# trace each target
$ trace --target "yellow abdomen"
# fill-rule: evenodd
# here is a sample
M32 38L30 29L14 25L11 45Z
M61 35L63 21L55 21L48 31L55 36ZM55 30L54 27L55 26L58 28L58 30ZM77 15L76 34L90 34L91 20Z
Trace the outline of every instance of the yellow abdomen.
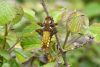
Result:
M48 31L43 31L43 32L42 45L43 45L42 48L46 50L47 49L49 48L50 38L50 32Z

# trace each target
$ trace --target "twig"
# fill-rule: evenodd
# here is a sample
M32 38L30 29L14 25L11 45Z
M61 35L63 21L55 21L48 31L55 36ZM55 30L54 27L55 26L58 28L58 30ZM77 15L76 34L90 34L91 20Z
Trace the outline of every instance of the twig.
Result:
M4 27L5 28L4 37L4 43L2 49L5 49L7 41L8 31L8 25L6 23ZM2 55L1 59L2 57L2 63L1 63L2 65L5 59L4 59Z
M66 52L64 51L63 50L63 49L59 41L59 39L57 33L55 35L57 43L57 45L62 55L62 56L64 63L65 67L69 67L68 63L67 62Z
M59 40L57 32L55 35L57 44L58 49L62 52L63 52L63 50L61 46Z
M8 26L9 25L5 24L5 28L4 39L4 43L3 48L4 50L6 45L7 41L6 43L7 39L8 31Z
M45 12L47 16L51 16L49 14L45 3L44 0L40 0Z
M65 67L69 67L69 64L67 62L66 52L63 52L62 55L64 62Z
M68 40L69 34L70 36L70 31L69 31L65 33L67 34L66 35L65 40L63 45L63 49L64 48Z
M9 52L13 51L12 50L16 45L17 44L19 43L20 39L19 37L16 42L12 47L8 49Z
M66 52L64 51L63 50L61 45L59 41L58 34L56 33L55 35L57 43L57 47L58 46L60 51L62 55L62 59L63 57L65 67L69 67L69 66L66 59ZM47 10L47 8L45 4L44 0L40 0L45 12L47 16L50 16ZM55 30L58 30L56 28L55 26ZM54 22L53 21L53 23L54 23Z

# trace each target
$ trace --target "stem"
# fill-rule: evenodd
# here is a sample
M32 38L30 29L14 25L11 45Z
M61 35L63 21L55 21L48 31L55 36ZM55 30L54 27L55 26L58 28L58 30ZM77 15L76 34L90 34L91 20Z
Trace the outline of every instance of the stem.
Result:
M58 46L63 59L65 67L69 67L68 63L67 62L66 52L64 51L63 50L59 41L59 39L57 33L55 35L57 43L57 47Z
M63 50L59 41L59 39L57 33L55 34L57 45L58 49L60 50L61 54L63 54Z
M4 50L6 45L7 41L6 43L7 39L8 31L8 26L9 25L5 24L5 28L4 39L4 43L3 48Z
M51 16L49 14L45 3L44 0L40 0L45 12L47 16Z
M20 39L21 38L18 38L15 44L10 48L9 49L8 51L11 52L16 45L17 44L19 43Z
M63 45L63 49L64 48L68 40L69 34L70 36L70 32L69 30L66 34L65 40Z
M5 24L5 28L4 37L4 43L2 49L4 50L6 46L7 40L8 30L8 26L9 25ZM2 57L1 56L2 60L2 66L5 59Z
M66 52L63 52L62 55L64 61L64 65L67 67L69 67L68 63L67 62Z
M64 61L64 65L67 67L69 67L68 63L67 62L66 52L63 52L62 55ZM64 48L68 40L69 34L70 36L70 31L67 31L66 34L65 40L63 45L63 49Z

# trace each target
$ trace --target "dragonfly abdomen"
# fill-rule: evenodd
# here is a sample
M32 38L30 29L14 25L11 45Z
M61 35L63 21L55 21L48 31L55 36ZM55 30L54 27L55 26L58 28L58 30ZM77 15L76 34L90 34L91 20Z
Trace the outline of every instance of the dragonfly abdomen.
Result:
M47 50L49 48L50 40L50 32L48 31L43 31L43 35L42 42L42 49Z

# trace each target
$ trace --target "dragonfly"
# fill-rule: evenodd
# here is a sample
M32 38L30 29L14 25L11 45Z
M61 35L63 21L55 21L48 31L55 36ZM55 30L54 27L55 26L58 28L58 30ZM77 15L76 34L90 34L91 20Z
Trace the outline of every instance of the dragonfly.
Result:
M58 24L54 23L54 21L52 17L48 16L44 19L46 20L42 23L38 23L38 26L39 24L42 28L41 29L37 29L36 32L38 32L42 37L42 49L45 51L47 51L49 48L52 36L56 33L57 33L55 26L56 25Z

